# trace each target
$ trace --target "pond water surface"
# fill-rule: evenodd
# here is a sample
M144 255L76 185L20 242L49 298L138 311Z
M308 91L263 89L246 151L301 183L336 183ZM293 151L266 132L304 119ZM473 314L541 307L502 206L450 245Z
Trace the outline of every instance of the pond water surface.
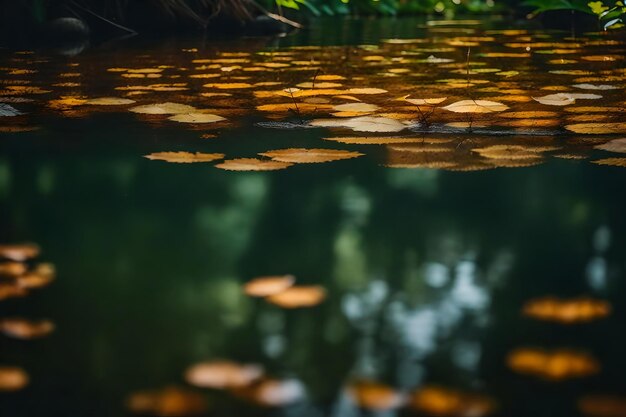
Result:
M322 21L286 38L209 41L196 38L149 40L139 38L92 47L70 57L43 51L0 51L0 257L0 416L118 416L122 415L295 416L419 415L440 417L527 416L626 416L626 98L626 44L622 33L573 33L528 29L510 22L398 20Z

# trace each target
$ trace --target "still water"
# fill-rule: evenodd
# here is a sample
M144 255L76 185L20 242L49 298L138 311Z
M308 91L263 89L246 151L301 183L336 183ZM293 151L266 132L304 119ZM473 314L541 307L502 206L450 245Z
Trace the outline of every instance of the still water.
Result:
M0 416L302 416L419 415L440 417L533 416L625 417L626 413L626 271L626 140L624 40L620 33L569 33L520 28L509 22L403 20L324 22L284 38L209 41L193 38L155 40L135 39L95 46L69 57L45 51L0 51L0 278Z

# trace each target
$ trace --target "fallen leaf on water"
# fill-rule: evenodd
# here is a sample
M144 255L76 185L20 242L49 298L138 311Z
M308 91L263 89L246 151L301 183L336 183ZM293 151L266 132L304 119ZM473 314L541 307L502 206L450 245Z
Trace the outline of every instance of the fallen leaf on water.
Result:
M257 404L268 407L277 407L289 405L299 401L305 398L306 392L304 385L299 381L295 379L264 379L248 387L235 391L236 394Z
M552 297L543 298L532 300L525 304L523 308L523 313L525 316L541 320L559 322L565 324L570 324L588 322L608 316L611 311L611 305L606 301L588 298L566 299L564 300Z
M600 365L595 358L586 353L574 351L567 349L562 349L550 351L534 348L521 348L515 350L508 355L507 360L508 366L515 372L539 377L547 380L558 381L567 379L584 377L598 373L600 369Z
M195 107L183 104L168 102L160 103L147 105L143 105L131 108L130 111L135 113L157 115L189 113L196 111Z
M253 158L240 158L238 159L226 160L220 164L214 165L218 168L233 171L271 171L284 169L293 165L294 164L270 160L264 160Z
M404 401L404 396L392 387L381 383L370 381L358 381L349 384L347 389L350 396L355 403L363 409L380 411L391 410L400 407Z
M426 386L419 389L412 394L409 401L409 408L431 415L441 417L481 417L489 414L494 410L495 406L494 401L487 397L475 394L468 394L458 391L450 389L433 386Z
M20 262L5 262L0 264L0 275L17 276L24 274L27 270L27 266Z
M126 105L135 103L135 100L113 97L101 97L99 98L87 99L84 104L95 105Z
M443 102L447 99L447 97L439 98L414 99L406 98L405 96L404 100L415 105L434 105L439 104Z
M254 86L248 83L209 83L211 84L206 84L202 86L208 88L227 89L244 89L251 88Z
M440 139L434 142L433 142L433 138L405 137L328 137L322 139L346 144L375 145L392 144L413 143L441 143L450 142L452 139Z
M20 262L38 256L40 252L39 246L35 244L27 243L23 244L5 245L0 245L0 256L11 260Z
M564 127L568 130L576 133L585 134L619 134L626 133L626 122L617 122L613 123L583 123L567 125Z
M193 112L191 113L184 113L176 114L172 116L168 117L168 119L174 121L184 123L212 123L220 121L227 120L225 118L218 115L211 114L207 113Z
M320 286L292 286L284 291L274 295L267 297L267 301L280 307L285 308L293 308L312 307L323 302L326 297L326 292L324 288Z
M595 146L596 149L619 153L626 153L626 138L612 140L604 144Z
M369 132L398 132L407 128L404 124L394 119L381 117L364 116L355 118L338 120L330 119L322 119L314 120L310 123L312 126L325 127L345 127L356 131Z
M615 166L622 167L626 167L626 158L605 158L607 159L603 159L591 161L592 163L600 165Z
M282 276L265 276L256 278L244 284L244 290L247 295L255 297L265 297L279 293L294 285L295 281L295 277L292 275L284 275Z
M241 364L229 361L217 360L216 361L204 362L196 364L187 369L184 376L187 383L195 386L204 388L225 389L239 388L247 386L261 377L264 371L260 365L252 364Z
M365 112L363 113L372 112L378 110L379 108L378 106L371 104L363 103L360 102L356 103L350 103L333 106L333 109L338 111L355 112Z
M599 99L603 97L596 94L572 93L555 93L557 94L552 94L541 97L533 97L533 100L545 105L562 106L573 104L578 99Z
M442 108L449 111L461 113L480 113L499 112L508 109L508 106L498 102L483 100L461 100L463 101L456 102Z
M194 153L186 152L158 152L144 155L145 158L152 160L160 160L175 163L186 163L209 162L224 158L225 154L215 153L202 153L198 152Z
M26 340L40 338L48 335L54 331L55 327L54 323L49 320L32 321L20 318L9 318L0 320L0 331L5 335L13 338Z
M577 84L573 85L573 87L590 90L612 90L620 88L615 86L609 85L594 85L592 84L585 83L581 84Z
M494 145L481 148L474 148L472 151L477 153L486 158L495 159L523 160L526 159L536 159L541 157L540 152L536 151L531 148L519 145Z
M342 150L324 149L315 149L291 148L289 149L284 149L271 151L260 153L260 155L269 157L276 161L291 163L320 163L355 158L363 155L362 153Z
M17 282L0 282L0 301L11 298L22 297L28 295L28 291L24 288L20 286Z
M37 265L34 269L17 278L17 283L21 288L28 289L34 289L41 288L46 286L55 279L56 273L54 265L47 263L42 263Z
M17 367L7 366L0 366L0 391L8 392L21 390L27 386L29 382L29 377L27 373L22 369Z
M159 390L139 391L131 394L128 398L126 402L128 409L134 413L145 415L152 415L160 417L181 417L201 415L206 413L208 409L208 405L205 398L202 394L182 388L174 387L167 387Z

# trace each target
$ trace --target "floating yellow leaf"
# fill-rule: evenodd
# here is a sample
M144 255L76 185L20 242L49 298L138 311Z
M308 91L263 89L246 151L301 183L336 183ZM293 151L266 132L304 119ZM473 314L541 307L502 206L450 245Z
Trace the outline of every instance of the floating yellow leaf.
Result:
M216 153L203 153L195 152L197 153L183 152L157 152L144 156L144 157L151 160L159 160L176 163L187 163L208 162L213 161L224 158L224 154Z
M205 87L210 88L225 89L244 89L251 88L254 86L248 83L213 83L211 84L206 84L202 86Z
M508 109L508 106L498 102L483 100L461 100L463 101L456 102L442 108L450 111L460 113L480 113L499 112Z
M288 149L277 150L260 153L260 155L269 157L276 161L291 163L320 163L355 158L363 155L362 153L342 150L326 149L315 149L292 148Z
M131 108L130 111L135 113L157 115L173 114L190 113L196 111L195 107L188 105L176 103L168 102L160 103L147 105L143 105Z
M364 103L359 102L357 103L350 103L333 106L333 109L342 112L351 112L364 113L373 112L380 108L376 105Z
M218 168L231 171L271 171L285 169L293 164L288 163L271 160L264 160L252 158L238 158L240 159L227 160L215 166Z
M87 99L84 104L95 105L126 105L135 103L135 101L130 99L121 98L113 97L101 97L99 98Z
M339 120L327 119L322 119L314 120L310 123L312 126L325 127L345 127L356 131L367 132L398 132L405 129L406 125L394 119L381 117L364 116L348 119Z
M443 102L448 98L446 97L442 97L444 98L435 98L417 99L413 99L405 98L404 100L410 103L417 105L434 105L439 104Z
M592 163L600 165L615 166L622 167L626 167L626 158L605 158L607 159L603 159L592 161L591 160Z
M168 117L168 119L174 121L184 123L212 123L226 120L225 118L218 115L211 114L207 113L195 112L189 113L181 113Z
M626 133L626 122L617 122L613 123L583 123L567 125L564 127L568 130L576 133L585 134L621 134Z

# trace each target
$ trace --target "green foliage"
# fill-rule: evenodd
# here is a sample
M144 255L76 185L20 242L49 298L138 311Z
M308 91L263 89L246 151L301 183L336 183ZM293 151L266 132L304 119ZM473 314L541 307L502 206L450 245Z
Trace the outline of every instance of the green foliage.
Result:
M553 10L573 10L597 16L602 26L605 30L610 28L613 29L623 27L626 16L626 8L622 0L599 0L590 2L587 0L526 0L524 4L535 8L535 14Z
M263 0L266 7L278 6L296 10L306 9L306 11L316 16L327 15L358 14L368 14L393 15L411 13L453 13L459 11L483 12L497 9L493 0Z

